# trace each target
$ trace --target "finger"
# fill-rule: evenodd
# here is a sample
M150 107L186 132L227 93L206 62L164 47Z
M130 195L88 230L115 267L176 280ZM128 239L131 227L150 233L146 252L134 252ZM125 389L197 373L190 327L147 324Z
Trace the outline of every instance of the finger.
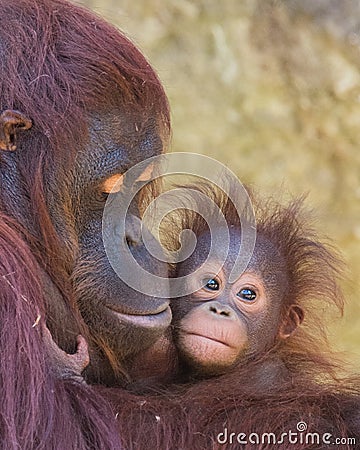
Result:
M89 352L88 349L88 345L86 340L82 335L78 335L77 338L77 349L76 354L73 356L76 357L77 361L83 371L89 364L90 362Z

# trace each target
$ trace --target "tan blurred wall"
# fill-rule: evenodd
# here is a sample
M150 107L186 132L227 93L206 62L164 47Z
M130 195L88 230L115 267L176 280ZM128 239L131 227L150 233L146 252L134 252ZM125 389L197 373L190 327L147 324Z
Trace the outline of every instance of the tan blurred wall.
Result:
M331 26L322 27L310 15L298 13L292 0L290 11L279 2L258 1L176 0L88 0L83 2L125 31L146 54L162 79L171 102L173 123L173 150L199 152L216 158L231 167L242 181L256 185L261 191L277 195L281 192L284 200L292 195L308 193L308 204L316 210L319 218L319 225L340 247L349 266L349 279L345 284L348 300L346 315L340 325L332 324L331 331L334 341L340 350L346 350L348 359L360 368L360 310L359 293L360 255L360 50L360 41L354 33L345 37L331 31Z

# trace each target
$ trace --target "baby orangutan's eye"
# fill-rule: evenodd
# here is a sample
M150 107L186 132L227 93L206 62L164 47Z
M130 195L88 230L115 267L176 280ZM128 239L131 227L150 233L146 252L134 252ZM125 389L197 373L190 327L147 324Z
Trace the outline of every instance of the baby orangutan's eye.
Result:
M240 299L246 301L251 302L255 300L257 296L255 291L249 288L243 288L236 294Z
M205 288L212 291L218 291L220 287L219 283L214 279L210 279L206 281Z

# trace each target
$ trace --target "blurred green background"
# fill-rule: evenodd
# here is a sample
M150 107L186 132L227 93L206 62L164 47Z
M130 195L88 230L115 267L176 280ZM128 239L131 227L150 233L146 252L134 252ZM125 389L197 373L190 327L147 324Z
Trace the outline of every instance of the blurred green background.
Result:
M358 0L287 0L281 1L251 0L82 0L86 5L124 30L147 56L159 73L169 97L172 110L173 128L172 150L198 152L214 157L232 168L243 182L254 184L262 192L286 198L308 192L307 204L316 211L319 225L342 251L349 268L348 279L344 284L348 301L345 316L341 321L334 320L330 326L332 340L356 368L360 368L360 318L359 285L360 263L360 42L360 6Z

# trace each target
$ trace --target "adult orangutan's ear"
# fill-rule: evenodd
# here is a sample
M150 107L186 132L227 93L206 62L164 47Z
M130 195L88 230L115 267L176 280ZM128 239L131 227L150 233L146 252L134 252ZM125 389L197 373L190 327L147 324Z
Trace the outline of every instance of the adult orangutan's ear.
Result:
M279 339L285 339L291 336L299 326L300 326L304 319L304 311L300 306L296 305L291 305L287 313L287 314L282 323L279 330Z
M26 130L30 129L32 125L32 121L19 111L13 110L4 110L0 115L0 150L8 151L12 151L16 150L16 142L18 133Z

